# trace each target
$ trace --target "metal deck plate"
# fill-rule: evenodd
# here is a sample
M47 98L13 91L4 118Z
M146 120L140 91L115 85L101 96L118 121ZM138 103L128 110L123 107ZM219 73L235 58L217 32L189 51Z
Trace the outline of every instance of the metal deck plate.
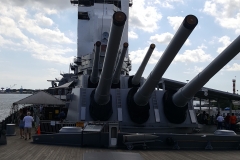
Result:
M127 159L132 160L144 160L140 154L138 153L121 152L87 152L89 153L84 153L83 158L83 160L129 160Z
M81 133L82 131L83 130L79 127L74 127L68 126L66 127L62 127L59 131L59 133Z
M236 136L237 135L234 131L230 130L216 130L214 133L214 135L221 136Z
M103 126L104 125L94 125L90 124L92 125L87 125L84 129L85 132L100 132L102 130Z

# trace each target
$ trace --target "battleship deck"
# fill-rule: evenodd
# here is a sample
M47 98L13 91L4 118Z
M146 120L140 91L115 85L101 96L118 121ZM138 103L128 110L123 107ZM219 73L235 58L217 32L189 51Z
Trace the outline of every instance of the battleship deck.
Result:
M24 140L19 138L19 134L16 136L11 136L7 137L7 145L0 145L0 154L1 160L9 159L14 160L21 159L28 160L37 160L48 159L55 160L53 159L62 160L68 159L77 160L82 160L85 153L98 152L114 152L135 153L139 153L143 159L148 160L157 160L161 159L165 160L169 160L173 159L178 160L201 160L208 159L206 160L216 159L220 160L222 159L226 160L227 159L233 159L235 160L240 159L240 152L237 150L222 150L220 151L216 150L212 151L208 151L200 150L202 151L194 150L150 150L152 151L146 150L132 150L132 151L117 149L107 149L91 148L87 148L63 146L49 145L33 144L31 140Z

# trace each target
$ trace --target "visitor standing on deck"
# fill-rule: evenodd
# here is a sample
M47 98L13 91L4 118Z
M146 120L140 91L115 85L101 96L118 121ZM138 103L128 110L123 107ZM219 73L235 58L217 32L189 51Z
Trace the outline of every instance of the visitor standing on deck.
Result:
M27 116L25 116L23 120L25 124L24 128L25 136L25 140L27 140L27 134L29 134L29 139L31 139L31 132L32 126L32 122L34 122L34 120L32 116L30 116L30 112L27 112Z
M223 125L222 125L224 120L223 116L219 114L219 116L217 118L217 123L218 121L217 128L218 129L223 129Z
M225 129L230 129L230 114L228 112L227 115L224 119L225 125Z
M236 116L235 116L233 112L231 117L230 115L230 124L231 130L235 131L235 128L237 120Z
M24 120L24 114L22 109L20 109L19 123L20 137L20 138L24 138L24 123L23 118Z
M60 121L63 122L64 118L65 120L66 115L64 111L61 111L58 116Z

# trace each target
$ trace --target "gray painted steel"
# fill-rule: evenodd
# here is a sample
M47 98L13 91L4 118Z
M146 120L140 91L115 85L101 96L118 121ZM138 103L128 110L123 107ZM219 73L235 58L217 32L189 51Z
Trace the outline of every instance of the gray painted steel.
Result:
M62 127L59 131L59 133L81 133L82 131L83 130L79 127L75 127L67 126L66 127Z
M130 142L143 141L154 140L160 137L157 137L159 136L148 134L133 134L131 135L124 135L123 138L123 142Z
M230 130L216 130L214 133L214 135L221 136L236 136L237 135L234 131Z
M119 122L119 127L122 132L141 133L157 133L161 132L161 133L165 132L176 133L187 133L192 131L192 128L198 127L198 124L192 122L189 111L187 111L187 116L185 121L181 124L173 124L168 121L164 113L163 104L162 100L164 92L162 91L154 91L156 96L155 98L156 102L153 104L152 96L149 101L150 108L149 113L150 115L148 120L144 123L140 125L135 123L131 120L128 112L127 103L126 98L127 100L127 95L130 89L128 88L126 89L110 89L110 93L112 97L113 114L107 121L118 122L119 107L121 107L122 122ZM84 121L94 121L90 115L89 108L90 102L90 98L85 97L89 97L94 88L73 88L74 98L71 103L68 110L67 119L69 121L82 121L84 116ZM158 112L160 118L161 116L161 121L156 123L156 117L155 119L156 112L156 108ZM121 83L128 81L128 77L122 77ZM193 106L189 105L187 110L193 110ZM82 107L86 107L85 112L83 114L81 109ZM119 93L121 98L118 100Z
M16 135L16 134L15 130L16 126L15 124L6 124L6 136L12 136Z
M122 67L126 52L127 52L128 47L128 43L124 43L123 45L123 49L117 64L113 77L113 82L111 83L118 84L119 82L121 73Z
M240 52L240 36L238 36L220 55L216 58L200 73L195 77L188 83L183 87L178 90L178 92L173 95L173 103L177 106L181 107L186 105L189 100L209 81L217 72L221 69L232 59Z
M134 100L137 105L142 106L146 105L147 104L152 93L155 89L160 80L172 61L187 39L193 30L194 28L193 29L189 29L184 26L184 22L186 21L183 21L183 22L174 36L166 49L156 65L150 74L145 82L138 90L134 96ZM195 20L197 23L197 19L194 15ZM198 23L194 24L197 25L197 24Z
M113 72L119 47L125 23L126 17L125 13L121 12L116 12L113 16L113 20L111 28L109 40L107 45L106 54L104 61L103 69L100 78L99 83L97 87L95 92L94 99L99 105L103 105L108 103L110 99L110 88L111 88ZM125 19L119 19L123 21L125 22L120 22L123 24L118 26L114 24L114 16L121 16L125 17Z
M240 135L234 136L218 136L211 134L185 134L163 133L152 134L160 138L152 141L151 140L147 141L132 142L133 145L136 145L136 148L142 149L144 144L150 149L168 149L172 150L181 149L200 149L204 150L219 149L239 149L240 141L239 143ZM63 145L70 145L81 146L87 145L93 147L108 147L109 141L108 136L110 135L107 133L96 132L94 133L83 133L83 143L81 134L51 134L33 135L33 143ZM123 136L128 134L120 132L118 135L117 148L125 148L127 149L126 145L123 140Z
M64 145L75 146L82 146L86 145L96 147L108 147L109 142L108 135L109 137L108 133L94 132L87 133L83 132L83 134L81 133L71 133L59 134L61 133L53 134L49 134L33 135L33 143L46 144Z
M143 73L148 62L150 57L151 57L152 53L155 48L155 44L151 44L142 62L137 71L132 79L132 84L137 85L139 84Z
M95 84L96 83L98 82L99 78L98 74L99 72L99 64L100 48L101 42L99 41L95 43L95 52L93 64L92 70L90 78L91 82Z

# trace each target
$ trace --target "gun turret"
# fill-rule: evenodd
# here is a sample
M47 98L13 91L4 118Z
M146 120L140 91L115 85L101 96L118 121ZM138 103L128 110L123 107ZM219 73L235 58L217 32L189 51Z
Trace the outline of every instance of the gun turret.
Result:
M113 18L111 27L109 40L107 46L106 53L104 61L103 68L99 81L97 88L92 92L91 97L90 111L91 117L95 120L108 120L112 113L112 107L110 91L112 82L114 66L115 66L117 54L118 52L121 39L124 27L125 22L127 18L124 12L122 12L118 11L113 14Z
M133 85L137 85L139 84L143 73L146 66L148 62L150 57L151 57L152 53L155 48L155 44L151 44L141 64L136 73L133 77L131 82L132 82Z
M101 42L99 41L97 41L95 45L95 52L93 64L92 71L90 78L90 81L94 84L96 84L98 82L99 78L98 74L99 70L99 60L100 50Z
M177 106L182 107L186 105L187 103L207 82L221 69L232 59L240 52L240 46L239 48L240 40L240 36L238 36L220 55L216 58L201 72L195 77L187 84L185 86L178 90L178 92L173 95L173 103Z
M126 52L127 52L128 47L128 43L126 41L123 45L123 49L122 51L116 67L113 78L113 82L111 83L116 84L118 84L119 83L120 75L122 67Z
M143 85L137 90L136 88L133 88L129 91L128 96L128 106L129 114L133 122L140 123L140 124L146 122L149 116L149 104L148 102L152 94L163 75L170 64L173 60L174 58L197 24L198 23L198 19L193 15L189 15L187 16L186 16L178 30L171 41L163 54Z
M240 52L240 46L239 48L240 40L240 36L234 40L222 53L209 64L206 68L183 87L179 89L176 93L172 93L168 91L166 91L163 98L164 108L164 112L166 117L170 122L174 123L179 124L185 121L186 117L186 111L188 107L188 103L193 97L210 79L222 68L232 59Z

